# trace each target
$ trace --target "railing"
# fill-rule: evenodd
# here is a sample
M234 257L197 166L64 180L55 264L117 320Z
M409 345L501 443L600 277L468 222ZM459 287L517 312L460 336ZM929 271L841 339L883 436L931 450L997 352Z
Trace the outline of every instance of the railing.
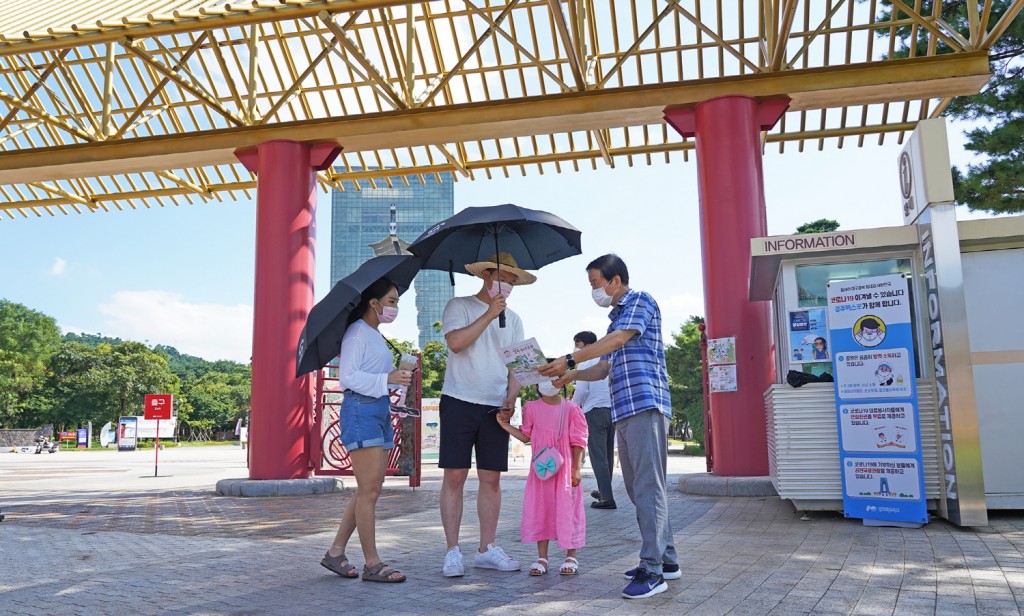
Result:
M343 394L337 377L328 376L328 368L316 373L314 406L309 443L310 458L314 474L324 476L334 475L353 476L350 457L340 440L339 412ZM419 487L421 475L421 418L392 412L391 418L394 435L394 446L388 453L386 471L387 476L409 476L409 487ZM415 370L405 406L418 409L422 408L422 369ZM418 365L422 368L422 358L418 358Z

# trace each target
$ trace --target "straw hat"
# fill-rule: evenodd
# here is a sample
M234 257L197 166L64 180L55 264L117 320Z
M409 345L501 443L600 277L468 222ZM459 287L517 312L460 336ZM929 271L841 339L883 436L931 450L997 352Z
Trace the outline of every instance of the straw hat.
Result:
M466 265L467 271L471 274L478 277L482 277L484 271L490 269L498 269L509 272L516 275L516 280L511 283L513 285L526 285L531 284L536 281L536 276L518 267L515 258L509 253L505 252L501 252L496 255L492 254L488 261L482 261Z

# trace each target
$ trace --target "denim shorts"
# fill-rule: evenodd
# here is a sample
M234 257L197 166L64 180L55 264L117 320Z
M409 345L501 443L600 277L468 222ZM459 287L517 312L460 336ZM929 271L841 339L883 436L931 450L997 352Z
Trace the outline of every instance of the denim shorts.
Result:
M383 396L376 398L349 391L344 392L339 414L339 421L341 429L341 441L346 450L351 451L362 448L375 447L382 447L386 450L394 447L394 435L391 421L389 396Z

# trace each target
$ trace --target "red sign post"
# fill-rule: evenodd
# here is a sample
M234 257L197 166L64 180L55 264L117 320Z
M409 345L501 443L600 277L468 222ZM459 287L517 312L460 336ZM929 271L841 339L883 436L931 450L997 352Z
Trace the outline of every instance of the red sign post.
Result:
M158 473L159 432L161 419L171 419L173 415L173 396L170 394L145 394L144 414L145 420L157 420L156 430L154 478Z

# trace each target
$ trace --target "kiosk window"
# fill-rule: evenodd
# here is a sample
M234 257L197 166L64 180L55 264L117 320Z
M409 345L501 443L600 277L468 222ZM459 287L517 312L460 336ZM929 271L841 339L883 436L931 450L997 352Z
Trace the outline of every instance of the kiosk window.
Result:
M801 265L796 267L796 277L799 307L823 307L827 305L827 285L829 281L855 279L865 277L899 273L912 274L910 259L890 259L879 261L825 264L821 265Z
M798 301L797 308L827 307L827 285L829 281L855 279L865 277L899 273L912 274L910 259L889 259L876 261L836 263L815 265L798 265L795 269ZM832 371L832 362L809 362L803 361L797 369L816 375ZM911 284L910 298L913 315L914 293ZM915 344L917 342L915 328Z

